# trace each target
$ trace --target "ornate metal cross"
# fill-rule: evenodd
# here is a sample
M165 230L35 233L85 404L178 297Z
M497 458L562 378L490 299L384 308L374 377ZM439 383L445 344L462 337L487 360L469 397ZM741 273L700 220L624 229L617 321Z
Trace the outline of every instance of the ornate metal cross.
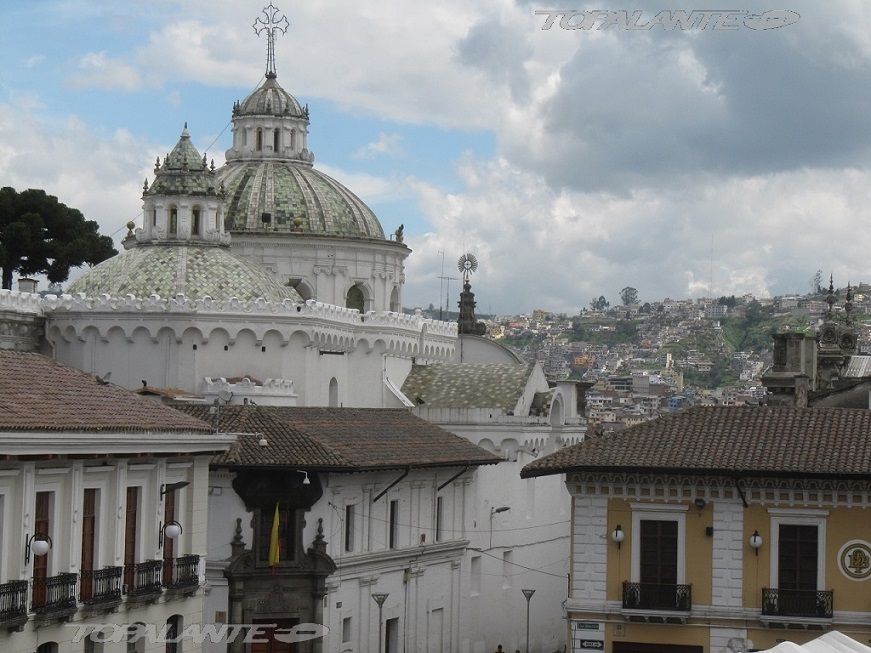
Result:
M266 77L276 77L274 48L275 31L280 30L282 34L286 33L289 26L289 22L285 15L279 15L278 9L271 4L262 11L266 19L259 17L256 19L253 25L255 32L259 36L263 31L267 31L267 56Z

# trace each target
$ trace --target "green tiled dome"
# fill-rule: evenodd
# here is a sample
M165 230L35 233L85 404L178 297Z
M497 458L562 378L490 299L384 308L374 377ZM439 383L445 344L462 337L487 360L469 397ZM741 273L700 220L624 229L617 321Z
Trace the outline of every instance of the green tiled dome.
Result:
M300 117L307 116L307 109L303 109L295 98L279 85L275 76L267 75L265 82L243 101L234 107L234 115L253 115L296 116Z
M120 297L130 294L143 299L155 294L163 298L173 298L179 293L190 299L200 299L208 296L217 301L225 301L234 297L246 303L261 298L279 303L288 298L298 303L303 300L294 289L281 285L266 272L231 253L222 247L162 243L154 245L140 245L100 264L88 271L68 287L71 295L82 293L88 297L98 297L103 294Z
M385 239L381 225L374 213L353 193L337 181L305 164L286 161L247 161L229 162L216 172L226 192L225 207L225 228L230 231L263 229L262 214L270 213L272 229L282 232L298 232L319 235L333 235L348 238L364 238Z

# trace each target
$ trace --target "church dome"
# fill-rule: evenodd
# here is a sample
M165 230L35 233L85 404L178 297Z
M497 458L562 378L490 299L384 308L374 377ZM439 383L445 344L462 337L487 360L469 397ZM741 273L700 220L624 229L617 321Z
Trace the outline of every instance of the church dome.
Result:
M235 163L229 162L218 170L218 178L226 193L224 212L226 229L231 232L269 229L278 232L293 232L317 235L339 236L345 238L364 238L385 239L381 224L370 208L350 190L334 179L312 167L291 162L280 164L269 161L246 161Z
M92 299L104 294L121 298L129 294L143 299L155 294L163 298L173 298L180 293L191 299L201 299L207 296L218 301L226 301L234 297L247 304L260 298L279 303L287 299L298 302L303 300L294 289L282 285L265 271L232 254L224 247L201 245L160 243L153 245L141 244L90 269L70 285L67 292L72 295L81 293Z
M280 86L274 74L267 74L266 79L263 84L259 87L242 102L235 105L233 112L234 116L261 116L265 115L280 116L308 117L308 107L303 108L294 97Z
M235 103L233 109L233 145L226 153L226 163L216 171L216 180L225 193L224 226L230 232L279 232L341 237L347 239L385 239L383 228L372 210L356 195L336 180L313 168L314 155L308 148L309 111L278 84L276 74L270 71L261 85L243 101Z

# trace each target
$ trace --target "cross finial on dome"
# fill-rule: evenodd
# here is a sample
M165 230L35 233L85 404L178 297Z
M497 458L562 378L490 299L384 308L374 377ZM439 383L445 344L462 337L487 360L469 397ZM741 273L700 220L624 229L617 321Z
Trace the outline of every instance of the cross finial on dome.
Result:
M275 67L274 42L276 30L280 30L282 34L286 33L289 26L289 22L286 16L278 14L278 9L270 3L262 12L265 15L266 19L258 17L255 21L253 25L256 34L260 35L263 31L267 31L267 55L266 78L277 78Z

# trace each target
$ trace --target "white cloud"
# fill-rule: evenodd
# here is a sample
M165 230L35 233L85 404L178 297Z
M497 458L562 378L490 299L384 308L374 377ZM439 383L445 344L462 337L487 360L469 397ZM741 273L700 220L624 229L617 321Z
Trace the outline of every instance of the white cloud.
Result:
M385 156L396 157L401 156L404 152L402 145L402 136L396 133L389 134L382 132L377 140L369 143L351 154L352 158L359 160L374 158L380 156Z

